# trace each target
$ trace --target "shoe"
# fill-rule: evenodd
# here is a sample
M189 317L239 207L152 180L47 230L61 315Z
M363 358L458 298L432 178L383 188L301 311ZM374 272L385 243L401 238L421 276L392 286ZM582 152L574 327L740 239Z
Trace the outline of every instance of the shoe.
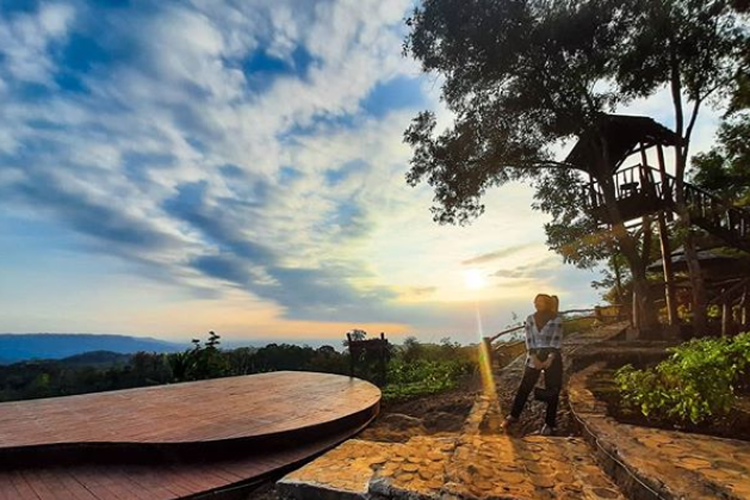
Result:
M512 425L518 421L518 418L515 417L511 415L508 415L505 419L501 425L502 429L506 430Z
M550 436L554 435L555 429L555 428L550 426L546 424L544 424L540 431L540 435L545 436Z

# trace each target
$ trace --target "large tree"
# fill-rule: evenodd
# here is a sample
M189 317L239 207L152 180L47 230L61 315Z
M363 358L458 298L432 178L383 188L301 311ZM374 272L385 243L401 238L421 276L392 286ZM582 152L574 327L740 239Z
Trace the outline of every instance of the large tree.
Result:
M624 10L627 33L621 40L614 64L619 89L624 97L647 97L666 87L669 91L673 108L674 124L677 140L674 148L676 185L675 198L680 234L684 235L684 248L693 293L694 329L703 332L706 322L707 295L697 254L695 229L692 225L689 207L685 197L685 183L693 131L700 111L710 100L718 98L735 88L737 71L747 48L745 32L740 26L737 12L729 0L628 0Z
M414 148L407 180L411 185L426 180L435 190L434 218L441 223L467 223L485 210L480 200L488 188L511 181L535 178L546 172L558 188L575 185L575 175L551 169L570 168L553 160L552 149L565 139L579 136L622 100L653 93L667 82L672 84L673 95L699 103L687 122L677 126L680 137L679 154L685 155L698 108L709 94L724 85L723 74L706 61L706 70L682 61L691 42L701 57L728 49L723 41L701 45L718 31L691 27L674 47L680 58L676 71L674 57L663 67L663 48L652 44L633 27L643 25L642 9L663 4L670 14L682 2L629 0L548 1L542 0L424 0L408 21L411 31L405 42L405 51L421 61L423 71L440 73L444 79L442 98L453 115L453 125L438 132L436 115L428 111L419 114L405 133L405 140ZM626 230L616 202L606 144L602 141L598 164L590 166L602 188L613 230L594 243L584 258L597 258L616 248L628 260L641 318L647 328L657 319L649 302L644 260L635 237ZM590 221L581 218L573 229L585 232ZM628 67L641 72L643 82L629 76ZM710 88L698 86L698 78L706 78ZM557 214L564 217L574 212L565 207ZM652 39L661 36L649 27ZM723 70L725 58L716 65ZM634 68L640 60L644 68ZM701 17L691 24L706 21Z
M408 22L412 30L405 43L405 50L421 62L424 71L440 73L445 79L442 97L455 119L452 126L435 136L437 121L433 112L426 111L419 114L405 133L405 139L414 149L407 180L413 185L425 179L435 190L433 213L440 223L466 223L483 212L481 198L488 188L514 180L536 178L552 169L567 169L571 166L553 161L553 149L563 140L579 136L599 120L603 111L612 110L620 96L615 86L603 84L613 74L612 61L616 59L619 41L626 35L621 1L597 0L574 2L534 0L425 0ZM645 268L634 237L626 230L616 205L608 158L603 154L599 165L591 166L596 172L607 173L599 176L613 223L611 237L628 260L639 301L640 316L647 327L654 324L656 316L649 302ZM574 186L557 186L557 197L571 197ZM574 183L574 175L561 170L554 177Z

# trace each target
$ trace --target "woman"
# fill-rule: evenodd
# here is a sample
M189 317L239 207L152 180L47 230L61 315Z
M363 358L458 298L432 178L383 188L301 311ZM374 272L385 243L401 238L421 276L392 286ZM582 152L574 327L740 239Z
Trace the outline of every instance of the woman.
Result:
M535 389L535 397L547 403L545 423L541 430L541 435L551 435L555 432L557 410L559 395L562 385L563 367L561 353L562 331L562 321L558 313L559 302L556 296L552 296L545 294L538 294L534 300L536 312L528 317L525 324L525 338L527 350L527 357L523 378L517 391L510 415L505 420L504 427L506 428L517 421L525 405L529 395L534 388L542 372L544 372L545 389Z

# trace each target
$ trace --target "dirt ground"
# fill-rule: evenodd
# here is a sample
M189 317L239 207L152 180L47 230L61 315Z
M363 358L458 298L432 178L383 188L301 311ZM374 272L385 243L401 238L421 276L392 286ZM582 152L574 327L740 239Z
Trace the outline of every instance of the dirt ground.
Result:
M462 427L473 405L480 387L479 376L474 376L466 380L456 389L440 394L397 403L385 404L381 409L381 413L371 425L361 433L358 437L364 440L386 442L405 442L411 437L419 435L438 435L442 433L458 432Z

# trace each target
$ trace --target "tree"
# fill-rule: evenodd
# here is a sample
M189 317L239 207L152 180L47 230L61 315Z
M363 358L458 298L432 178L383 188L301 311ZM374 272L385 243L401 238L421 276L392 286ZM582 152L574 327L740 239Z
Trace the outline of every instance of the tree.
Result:
M725 2L661 0L601 0L548 2L544 0L476 0L461 2L449 0L424 0L407 22L410 30L403 49L421 62L423 71L440 73L445 79L441 96L454 117L452 126L436 136L437 120L433 112L421 112L404 134L413 151L407 182L414 185L424 180L435 189L433 216L440 223L467 223L484 211L481 199L487 189L514 180L536 179L542 185L553 180L575 185L577 174L554 170L572 167L552 160L552 148L563 140L579 136L587 126L596 126L602 112L634 97L650 95L668 83L674 99L678 139L678 201L684 226L690 227L682 189L690 137L702 102L727 87L727 76L737 58L738 31ZM618 208L611 175L613 165L602 136L592 174L601 185L612 231L569 255L571 259L588 264L615 251L622 252L630 267L640 315L648 329L656 321L645 273L644 248L639 248L637 238L627 231ZM555 241L574 240L576 234L590 234L590 220L570 218L580 208L561 206L559 214L573 224L547 228ZM686 119L682 106L683 98L695 105ZM700 295L703 283L697 280L696 293Z
M694 170L692 181L704 188L712 191L723 197L727 203L745 206L750 204L750 114L744 113L723 122L719 128L717 144L707 153L698 154L691 159Z
M679 228L684 237L685 255L693 292L694 328L698 331L705 329L707 298L697 253L696 239L685 197L684 186L692 135L701 108L710 99L735 87L737 70L747 48L745 31L739 25L737 12L728 0L629 0L624 10L626 31L620 41L615 62L616 82L624 97L646 97L667 86L672 101L677 139L675 146L676 207L679 217Z
M363 330L359 329L353 329L346 332L347 339L343 341L343 344L346 348L349 344L349 338L353 341L360 341L365 340L367 336L367 332Z
M405 51L421 61L423 71L440 73L445 79L442 91L443 100L455 116L453 126L436 136L437 120L433 112L420 112L405 133L405 140L413 149L407 180L412 186L424 180L435 189L433 216L440 223L467 223L484 211L481 199L487 189L514 180L538 179L543 174L571 185L577 181L575 174L568 172L572 166L552 161L552 149L563 140L579 136L623 97L615 86L603 84L612 76L619 43L626 34L622 1L592 0L576 2L549 2L542 0L477 0L462 2L447 0L425 0L407 22L411 30L405 42ZM656 315L650 303L644 265L635 239L626 229L618 209L610 173L612 165L605 148L601 148L600 159L593 172L602 187L613 228L601 241L614 240L628 261L639 300L640 316L647 328L655 323ZM585 258L596 259L612 249L604 245ZM583 233L590 231L590 221L581 221L575 229ZM560 206L561 214L571 213L568 207ZM576 203L572 198L561 203Z
M722 196L729 203L744 206L750 204L750 47L748 47L743 61L737 72L736 79L736 87L731 99L729 109L717 132L717 143L709 152L698 154L692 158L693 173L691 181ZM745 2L744 8L747 12L750 2ZM744 7L737 2L736 8L740 10Z

